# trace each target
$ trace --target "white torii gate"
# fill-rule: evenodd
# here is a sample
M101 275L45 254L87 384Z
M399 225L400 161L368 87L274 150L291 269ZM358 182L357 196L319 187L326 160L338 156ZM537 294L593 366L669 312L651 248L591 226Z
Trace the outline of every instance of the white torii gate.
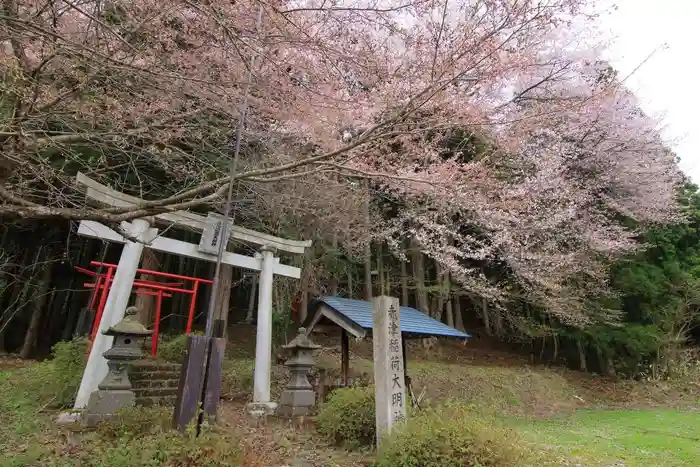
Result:
M165 237L159 237L157 228L152 228L147 219L136 219L131 222L122 222L120 226L128 238L95 221L81 221L77 234L125 244L122 252L99 326L75 402L74 409L86 408L90 394L96 390L99 383L106 375L108 370L103 354L111 347L113 338L102 333L123 318L144 247L168 253L216 262L216 256L204 251L197 245ZM274 256L275 249L299 254L312 245L310 241L299 241L287 240L229 224L230 236L235 239L261 245L260 254L250 257L225 251L221 262L234 266L260 271L253 404L258 409L272 410L274 406L270 399L270 385L272 330L272 287L274 274L296 278L300 277L301 269L282 264ZM87 196L103 204L118 207L137 207L143 200L118 192L91 179L80 172L77 177L77 183L85 186ZM205 217L186 211L178 211L155 215L156 219L204 232L209 225Z

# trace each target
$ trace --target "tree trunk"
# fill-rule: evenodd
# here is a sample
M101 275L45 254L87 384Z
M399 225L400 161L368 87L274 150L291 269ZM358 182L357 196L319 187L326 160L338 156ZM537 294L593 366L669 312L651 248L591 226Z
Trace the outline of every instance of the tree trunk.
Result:
M364 270L365 292L365 300L371 300L373 295L372 290L372 270L371 245L369 241L368 241L365 247L364 256Z
M2 355L6 353L5 346L5 335L4 320L2 315L0 315L0 355Z
M453 311L453 306L451 298L452 294L452 289L450 269L444 267L442 268L443 272L442 276L443 278L442 291L444 291L445 303L445 307L446 321L449 326L454 327L455 323L455 319ZM448 247L452 247L454 243L453 239L449 238L448 237L447 242Z
M419 310L426 314L430 313L427 295L425 288L425 278L423 254L416 239L411 239L411 250L413 266L413 272L415 287L415 292L416 304Z
M332 276L330 279L330 293L333 297L338 295L338 288L339 280L337 276L336 277L339 262L337 253L338 247L337 233L334 229L332 239L332 246L334 251L335 265Z
M603 374L609 377L614 377L616 373L614 367L611 356L606 353L608 352L603 352L600 346L596 345L596 353L599 361L599 365Z
M542 337L542 343L539 356L539 361L542 362L544 358L544 354L546 346L546 342L547 340L546 335Z
M451 327L455 327L455 318L453 312L453 306L452 301L450 297L451 288L451 284L449 271L444 273L445 283L445 287L447 294L445 303L446 323Z
M582 343L580 338L576 338L576 342L579 358L580 367L580 371L585 372L587 372L587 367L586 354L585 349Z
M253 274L251 283L249 299L247 312L245 320L246 323L251 324L253 323L255 306L256 290L257 290L258 274ZM300 311L300 315L304 315L304 300L305 294L302 289L302 307Z
M54 300L61 300L60 311L62 317L63 327L61 334L61 340L70 340L75 331L80 309L80 305L76 302L75 297L79 296L76 292L78 289L75 282L81 277L72 270L70 276L67 289L60 294L54 294ZM74 261L70 248L67 255L64 259L70 262L75 261L78 264L87 264L95 255L94 248L90 247L91 244L80 243L78 252Z
M275 281L273 284L273 306L274 314L280 315L283 311L283 306L281 300L281 296L279 288L280 286L279 281Z
M134 305L138 310L138 319L140 323L148 328L152 328L155 304L155 296L152 295L138 294L139 291L148 291L148 288L137 288ZM156 270L158 266L158 258L155 251L146 247L143 252L143 258L141 264L141 269ZM155 276L148 274L141 274L137 279L152 281L156 280Z
M348 284L348 298L352 299L354 294L353 289L353 277L352 270L349 270L347 274Z
M606 366L605 364L606 372L606 376L611 377L615 377L616 375L616 371L614 365L613 358L612 360L612 355L608 354L607 353L606 360Z
M438 278L440 286L439 313L442 314L444 310L445 321L450 327L454 327L454 318L451 297L451 283L449 270L445 268L441 265L437 263Z
M52 275L52 264L49 263L44 265L42 277L40 280L41 283L34 303L34 307L29 324L20 353L21 358L26 359L30 356L34 349L37 337L43 311L47 302Z
M438 299L434 296L430 296L429 301L429 311L428 315L432 318L440 320L440 317L438 313Z
M407 265L405 260L401 260L400 266L401 282L401 306L409 306L408 299L408 280Z
M223 337L227 339L228 320L230 305L230 300L233 272L233 266L226 264L221 264L220 275L220 287L219 287L216 300L217 306L215 315L215 319L223 321Z
M74 296L73 291L77 275L76 277L74 274L69 283L69 290L64 292L63 301L61 307L63 310L67 309L66 318L61 336L61 340L70 340L75 328L79 309L71 299Z
M445 302L444 280L444 272L441 264L434 262L435 266L435 276L436 278L435 283L438 287L438 294L436 300L434 314L435 312L434 319L442 320Z
M489 314L488 305L486 298L482 298L482 319L484 323L484 328L487 335L491 336L492 334Z
M460 296L458 295L454 295L452 300L453 304L452 303L453 312L455 319L455 327L461 331L465 331L465 328L461 309Z
M2 292L8 292L7 288L12 277L12 271L13 267L6 264L3 264L0 270L0 284ZM0 355L5 354L5 334L3 326L4 326L4 312L0 312ZM9 229L6 229L3 234L1 243L2 247L2 251L5 251L5 244L8 234ZM0 295L0 307L2 307L3 302L2 298L5 294ZM11 264L12 255L7 262Z
M376 242L376 255L378 278L378 295L386 295L386 286L384 274L383 253L383 246L381 242Z
M79 313L77 322L75 327L73 331L72 337L78 337L87 335L90 331L92 323L91 316L94 314L89 311L87 305L86 307L81 308Z
M7 286L10 292L2 295L7 296L7 301L3 300L0 314L0 318L4 323L8 323L15 307L20 300L22 291L24 291L26 286L26 281L21 280L25 275L26 264L31 260L32 252L27 248L22 256L17 258L17 262L7 276L9 278ZM0 327L0 334L8 327Z
M558 359L559 345L559 341L558 336L555 331L552 336L554 345L552 360L553 364L554 362L555 364Z
M503 326L502 311L498 309L496 309L493 313L494 319L492 324L494 325L495 331L495 335L500 338L504 335L503 330Z
M364 269L365 291L365 300L372 300L372 263L371 240L367 239L364 249ZM370 197L369 182L366 183L367 197L367 202L365 205L365 221L368 234L371 230L370 204Z
M303 268L299 287L300 293L299 323L302 323L306 320L307 316L309 301L309 296L311 277L311 266L315 257L313 246L312 248L307 249L304 255Z
M3 329L0 329L0 333L6 332L10 325L10 322L31 299L27 299L28 294L33 285L34 274L36 270L44 249L41 245L37 250L33 258L29 253L24 256L24 263L17 276L19 289L19 294L15 296L15 290L12 295L13 300L7 310L4 311L6 315L4 320ZM33 261L27 265L27 261Z

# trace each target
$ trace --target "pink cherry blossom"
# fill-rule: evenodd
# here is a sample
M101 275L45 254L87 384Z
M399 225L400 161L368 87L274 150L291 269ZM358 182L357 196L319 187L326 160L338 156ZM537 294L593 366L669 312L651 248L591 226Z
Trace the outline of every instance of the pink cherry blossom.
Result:
M266 218L289 216L303 232L330 229L349 251L357 251L374 236L395 245L406 236L416 237L426 254L442 264L468 290L500 301L508 298L504 285L485 278L476 264L498 260L512 273L529 299L545 305L564 320L586 322L582 304L588 293L605 287L605 264L609 259L635 248L634 233L621 228L619 214L643 223L676 221L675 193L682 178L673 156L659 136L659 123L642 112L637 101L600 57L590 2L582 0L339 0L332 2L310 0L255 2L248 0L101 1L5 0L0 29L3 100L12 111L4 115L0 132L3 162L10 168L2 183L2 214L30 217L92 218L112 222L167 209L189 209L219 201L226 184L230 142L248 83L251 114L244 134L247 146L237 178L257 197L254 213ZM138 210L89 208L70 182L78 169L152 201ZM363 221L367 193L346 181L348 177L370 177L378 190L401 201L402 209L390 220L375 212L372 226ZM446 157L442 140L457 129L476 138L482 150L466 146ZM52 164L42 154L60 154L66 163ZM324 225L312 214L329 216ZM79 144L93 148L88 156Z

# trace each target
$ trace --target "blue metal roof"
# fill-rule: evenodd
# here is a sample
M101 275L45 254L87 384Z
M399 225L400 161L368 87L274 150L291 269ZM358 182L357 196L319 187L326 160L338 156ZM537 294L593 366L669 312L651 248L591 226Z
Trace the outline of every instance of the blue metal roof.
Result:
M433 336L443 336L467 338L472 336L449 326L413 308L401 306L400 309L400 326L402 333L419 334ZM365 329L372 329L373 325L372 310L372 303L368 301L349 299L331 296L319 297L311 306L314 309L322 303L333 309L355 323L359 326Z

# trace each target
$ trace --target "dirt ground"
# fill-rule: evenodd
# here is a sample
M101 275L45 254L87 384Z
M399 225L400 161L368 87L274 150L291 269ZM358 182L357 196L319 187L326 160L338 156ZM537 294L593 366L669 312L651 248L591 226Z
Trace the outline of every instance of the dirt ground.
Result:
M245 465L252 467L344 467L371 466L372 456L371 452L352 452L330 447L320 439L314 429L312 416L293 422L272 417L262 420L251 419L245 409L245 404L227 402L220 407L219 417L221 428L230 430L246 444L242 449L246 454Z

